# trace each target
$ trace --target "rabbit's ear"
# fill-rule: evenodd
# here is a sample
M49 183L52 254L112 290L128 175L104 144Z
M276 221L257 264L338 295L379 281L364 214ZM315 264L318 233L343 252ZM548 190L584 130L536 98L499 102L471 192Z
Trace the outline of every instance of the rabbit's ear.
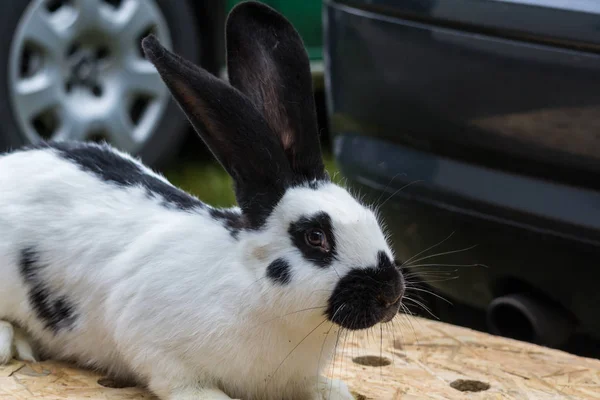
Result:
M250 228L260 227L282 196L292 180L292 171L279 143L264 118L247 97L238 90L199 67L164 48L155 36L148 36L143 40L142 45L146 56L154 65L174 97L192 124L214 155L233 178L238 203Z
M312 81L308 57L301 39L298 33L287 19L268 6L255 2L244 2L234 8L229 15L226 27L227 55L227 66L230 83L250 98L255 107L263 114L272 131L277 135L288 159L296 181L328 178L324 168L319 140L315 105L312 88Z

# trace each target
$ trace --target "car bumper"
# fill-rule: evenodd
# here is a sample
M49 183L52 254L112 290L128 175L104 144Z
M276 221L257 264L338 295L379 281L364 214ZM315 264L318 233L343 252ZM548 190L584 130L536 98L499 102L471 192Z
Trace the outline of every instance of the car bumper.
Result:
M493 299L514 291L534 291L563 308L577 320L579 330L600 339L600 293L597 288L600 277L600 140L594 125L600 120L600 110L593 107L600 102L600 56L446 29L368 12L328 1L325 8L325 80L330 124L336 159L345 178L379 208L390 231L398 258L404 261L443 241L413 260L438 253L446 254L414 263L426 265L412 271L448 298L484 310ZM567 109L581 116L561 119ZM524 114L525 122L512 123ZM545 130L544 121L555 121Z
M424 281L450 299L480 309L486 309L492 300L524 285L525 289L538 291L563 307L577 319L583 332L600 338L600 321L597 317L600 306L600 292L596 289L600 278L600 267L589 260L600 260L600 193L482 167L360 135L348 133L337 135L334 143L336 160L344 177L379 210L392 236L398 261L413 259L405 269L417 273L418 281Z

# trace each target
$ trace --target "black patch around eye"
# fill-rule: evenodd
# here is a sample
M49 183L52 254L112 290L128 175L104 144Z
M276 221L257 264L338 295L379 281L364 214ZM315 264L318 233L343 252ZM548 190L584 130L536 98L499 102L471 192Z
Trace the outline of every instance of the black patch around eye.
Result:
M84 171L92 174L103 181L124 188L139 186L144 188L149 197L158 197L162 200L161 204L167 208L173 208L186 211L205 207L204 203L185 192L147 173L136 163L115 153L106 145L99 145L80 142L66 142L51 142L39 144L32 148L51 148L57 150L61 157L75 164Z
M300 251L306 260L315 264L320 267L327 267L332 263L336 256L336 246L332 222L330 217L326 212L321 212L309 217L303 217L297 221L291 224L288 231L291 239L294 244ZM330 252L324 252L305 243L305 231L311 228L318 228L322 230L326 236L330 247Z
M267 275L270 279L276 283L283 285L289 284L291 281L291 268L288 262L282 258L278 258L269 264L266 271Z
M245 229L246 225L242 212L229 209L219 209L211 208L209 213L212 218L224 225L234 239L238 239L238 235L241 230Z
M76 319L74 307L66 296L53 293L45 283L42 277L45 266L41 261L39 253L33 248L29 247L21 250L19 262L20 271L24 281L28 289L29 302L37 317L44 323L45 327L55 333L65 329L70 329L73 325Z

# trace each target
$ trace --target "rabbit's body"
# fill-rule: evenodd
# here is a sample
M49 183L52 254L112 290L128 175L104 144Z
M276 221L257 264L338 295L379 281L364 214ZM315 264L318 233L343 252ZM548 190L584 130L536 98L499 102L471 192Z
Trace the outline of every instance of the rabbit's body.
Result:
M77 144L73 148L115 161L135 166L144 173L144 181L169 186L154 192L131 175L129 184L121 184L104 179L68 158L68 152L50 147L17 152L0 157L0 272L0 320L10 321L27 330L44 357L72 360L108 371L117 376L135 377L149 384L152 376L197 378L205 374L210 381L215 375L228 382L230 390L245 398L253 391L262 392L267 384L274 393L288 393L287 399L309 385L320 364L326 365L337 330L325 322L293 352L283 368L277 368L284 358L324 317L294 315L294 325L282 324L282 315L296 310L264 306L265 301L278 301L267 290L261 270L252 270L252 259L261 263L260 245L254 248L231 227L234 215L241 216L237 208L227 210L228 218L173 186L132 159L107 147ZM324 304L323 296L312 295L314 304L305 303L307 308ZM173 198L186 199L185 206L166 199L170 189ZM323 333L330 333L327 343L323 342ZM190 246L190 237L198 246ZM192 303L198 307L180 307Z
M229 85L166 49L152 36L143 40L142 48L199 134L233 179L238 208L218 210L181 191L131 157L105 145L74 143L50 143L0 156L0 362L7 362L13 354L25 359L33 358L27 335L43 357L70 360L107 371L118 379L134 379L147 386L163 400L271 399L314 400L353 399L346 386L320 376L328 365L342 329L357 330L388 322L397 314L404 291L404 281L374 212L329 179L321 155L308 59L298 34L285 18L261 3L245 2L232 9L226 25Z
M225 379L247 397L252 388L258 391L270 384L280 394L286 387L295 393L306 383L300 378L314 376L320 362L326 365L330 346L337 336L331 333L331 324L322 324L319 333L330 332L329 344L322 355L323 336L315 333L299 347L296 355L287 361L285 368L276 370L281 359L272 354L286 355L320 321L296 315L293 321L304 321L306 328L297 330L297 326L284 327L279 319L287 309L265 309L259 272L245 267L253 255L246 252L230 226L233 216L240 215L238 208L227 210L230 219L220 217L213 209L173 186L132 159L107 147L92 145L73 145L116 162L115 155L125 165L134 165L145 174L144 181L168 185L173 197L187 199L185 207L165 198L166 191L154 192L131 176L131 184L123 185L103 179L52 147L17 152L0 158L0 247L0 320L14 322L28 331L45 358L66 359L110 371L114 375L140 378L147 383L153 373L145 367L160 368L163 377L189 375L194 378L207 372ZM181 308L181 304L197 304L202 306ZM269 383L264 379L275 372L276 376ZM191 236L198 246L189 246Z
M193 380L205 374L209 380L215 375L228 382L229 391L249 399L252 391L261 392L266 388L287 398L307 398L303 392L313 384L315 371L327 365L338 329L328 322L322 324L295 349L305 336L325 319L317 313L295 313L296 309L289 309L264 281L264 263L260 232L237 232L234 218L241 218L240 209L216 210L174 187L133 159L106 146L77 144L59 144L0 156L0 253L0 320L8 321L26 329L44 358L65 359L109 371L112 375L131 377L149 384L154 374L166 378L188 376ZM307 308L322 306L327 301L324 294L307 292L302 303ZM99 168L111 161L127 183L115 182ZM295 353L285 360L285 369L278 366L293 349ZM293 324L282 323L290 312ZM144 174L126 173L128 167ZM0 344L4 348L11 345L10 341ZM199 307L180 307L195 303ZM280 252L288 250L282 243Z

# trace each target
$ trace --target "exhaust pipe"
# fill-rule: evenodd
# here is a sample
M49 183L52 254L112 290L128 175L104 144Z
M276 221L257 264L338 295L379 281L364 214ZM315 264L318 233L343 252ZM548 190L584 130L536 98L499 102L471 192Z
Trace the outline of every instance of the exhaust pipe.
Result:
M490 332L496 335L533 343L549 347L557 347L567 342L574 329L574 323L571 317L561 309L527 294L512 294L494 299L487 308L487 321Z

